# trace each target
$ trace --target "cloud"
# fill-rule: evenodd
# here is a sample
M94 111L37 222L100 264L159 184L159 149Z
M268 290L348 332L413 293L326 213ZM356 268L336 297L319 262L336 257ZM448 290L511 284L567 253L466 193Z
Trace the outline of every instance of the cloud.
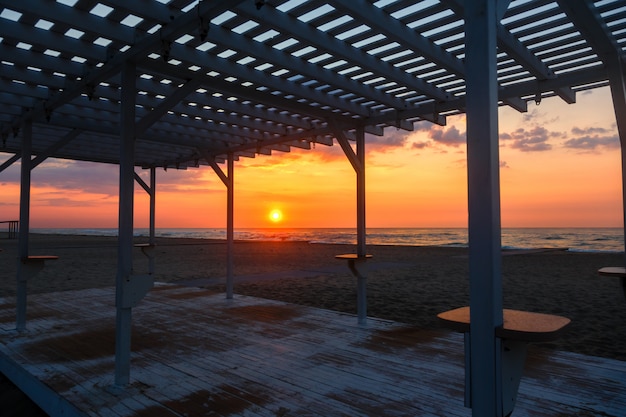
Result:
M383 153L405 147L409 142L409 136L413 133L398 129L390 128L386 129L383 136L378 136L370 134L365 134L366 148L366 152L376 152Z
M563 147L571 149L590 151L594 151L600 148L619 148L620 142L614 125L611 129L609 129L602 127L584 127L586 128L574 127L571 130L571 136L563 143Z
M511 148L520 150L524 152L547 151L552 149L552 145L548 142L551 137L560 136L561 134L557 132L551 132L544 128L539 126L536 126L529 130L523 128L519 128L512 132L508 133L504 132L499 135L500 140L505 141L510 141L509 147Z
M572 130L572 134L576 135L580 135L605 134L612 133L615 131L604 128L600 127L589 127L585 128L573 127Z
M570 139L564 142L563 146L567 148L583 150L595 150L600 147L615 148L619 148L619 140L617 135L613 136L592 136L587 135L579 137Z
M424 149L432 145L427 141L421 141L419 142L413 142L411 146L413 149L417 149L419 150Z
M428 131L429 137L435 142L447 146L457 147L466 143L466 136L465 132L461 133L455 126L451 126L451 127L447 129L443 128L438 128L434 127Z
M502 161L502 159L499 164L500 168L510 168L510 167L506 161Z

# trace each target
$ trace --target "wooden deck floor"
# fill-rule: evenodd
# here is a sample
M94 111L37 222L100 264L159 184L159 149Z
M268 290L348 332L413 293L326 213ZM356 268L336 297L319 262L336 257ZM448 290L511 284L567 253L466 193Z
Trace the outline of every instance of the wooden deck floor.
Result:
M159 284L133 311L133 350L130 386L123 390L113 387L115 310L113 289L95 289L36 295L29 297L28 330L20 335L14 329L14 300L0 299L0 370L32 397L51 415L80 416L470 416L472 411L463 407L463 339L461 334L420 330L390 321L369 319L366 327L358 327L355 316L252 297L238 296L228 302L222 294L213 294L201 289ZM569 353L532 349L521 385L514 416L626 416L626 362L598 358Z

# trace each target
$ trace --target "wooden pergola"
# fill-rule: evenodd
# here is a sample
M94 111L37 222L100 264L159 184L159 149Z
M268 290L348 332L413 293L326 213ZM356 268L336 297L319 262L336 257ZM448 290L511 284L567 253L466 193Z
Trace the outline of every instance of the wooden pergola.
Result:
M501 273L499 156L498 151L498 106L509 106L524 113L528 102L554 96L573 104L579 91L610 86L622 149L623 169L626 134L626 5L623 0L517 0L425 0L124 0L1 0L0 9L0 151L10 154L0 171L21 160L20 241L17 330L26 328L26 280L46 259L29 260L28 239L31 171L47 157L116 164L120 166L119 239L116 306L117 316L115 384L123 386L130 382L131 312L151 287L153 277L132 275L134 184L136 179L151 196L151 230L154 225L157 168L184 169L210 166L227 186L229 263L227 296L232 298L233 180L235 162L241 158L338 143L355 169L357 181L357 262L365 260L365 133L384 136L386 127L412 130L414 123L423 120L445 126L447 115L467 114L471 335L471 401L473 416L502 416L499 341L496 330L503 325ZM362 306L358 318L365 320L365 275L359 284ZM149 185L136 174L135 169L150 169Z

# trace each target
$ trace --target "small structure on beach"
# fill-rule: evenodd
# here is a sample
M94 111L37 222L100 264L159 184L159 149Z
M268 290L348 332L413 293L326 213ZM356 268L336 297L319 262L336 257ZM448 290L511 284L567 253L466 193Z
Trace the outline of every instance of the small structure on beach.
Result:
M17 328L26 328L27 277L30 264L28 239L31 172L48 157L118 164L120 168L115 384L124 387L132 380L130 367L132 310L152 287L152 275L133 275L133 188L136 180L151 196L151 231L154 227L157 169L212 168L227 188L227 222L229 253L227 297L233 296L232 259L235 162L240 158L338 143L356 172L357 236L356 260L365 259L365 134L384 135L386 128L412 130L414 123L423 120L444 126L447 115L467 114L471 333L471 405L475 416L502 416L502 366L498 331L503 325L500 230L500 198L497 107L506 105L524 113L528 101L555 96L573 104L579 91L610 85L623 152L626 139L626 9L622 0L595 2L584 0L539 1L455 0L340 1L304 0L131 0L123 2L111 0L16 1L0 0L0 123L1 151L12 154L0 171L21 160L20 241L20 268L18 273ZM149 169L149 184L136 174L135 169ZM360 272L360 288L365 289L365 274Z

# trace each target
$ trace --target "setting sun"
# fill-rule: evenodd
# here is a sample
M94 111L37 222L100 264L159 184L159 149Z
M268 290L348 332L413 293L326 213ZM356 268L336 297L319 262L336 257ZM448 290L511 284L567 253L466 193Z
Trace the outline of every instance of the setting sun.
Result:
M280 222L283 218L283 214L280 210L276 209L270 212L269 217L272 222L276 223Z

